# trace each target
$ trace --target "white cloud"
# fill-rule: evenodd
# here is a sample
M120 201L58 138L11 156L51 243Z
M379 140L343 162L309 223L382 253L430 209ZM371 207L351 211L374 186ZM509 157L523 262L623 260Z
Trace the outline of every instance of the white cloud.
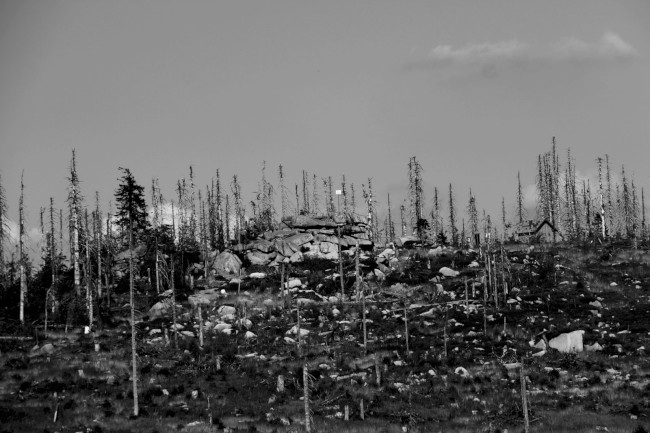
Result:
M439 63L443 64L452 63L467 63L488 62L498 60L510 60L520 58L526 55L527 45L515 40L511 40L493 43L469 44L463 47L456 49L448 45L440 45L431 50L428 56L428 60L433 63Z
M606 32L597 43L588 43L576 38L568 38L554 46L553 54L560 59L577 60L621 60L634 58L638 56L638 53L634 47L617 34L612 32Z
M438 45L428 52L426 56L410 61L408 67L422 69L445 67L456 65L463 66L477 65L481 67L501 65L560 63L571 61L613 62L634 59L639 55L636 49L619 35L613 32L606 32L598 42L590 43L577 38L567 38L550 46L533 46L515 39L497 42L471 43L456 48L449 45Z

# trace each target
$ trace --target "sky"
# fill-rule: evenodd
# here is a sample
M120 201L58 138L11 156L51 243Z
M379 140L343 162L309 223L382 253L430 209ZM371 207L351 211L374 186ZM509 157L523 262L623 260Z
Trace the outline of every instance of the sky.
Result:
M239 175L245 199L254 200L264 160L270 180L277 180L277 165L283 165L290 184L298 182L303 171L355 183L358 202L362 185L370 177L379 206L385 208L387 192L396 208L407 195L407 160L415 155L423 168L426 208L430 209L434 186L445 192L453 183L458 208L464 211L470 187L479 205L499 220L502 196L510 213L514 211L517 171L529 193L531 205L537 155L549 150L554 135L562 155L570 148L581 176L595 176L595 158L609 154L615 172L623 165L639 187L650 187L650 148L650 4L647 0L431 1L331 0L152 1L4 0L0 2L0 177L8 197L10 219L17 220L20 177L24 171L26 213L32 232L39 222L39 208L54 198L56 208L64 206L71 153L75 148L82 190L91 205L98 190L105 210L117 186L120 166L130 168L138 182L148 187L156 176L166 197L171 198L176 181L195 169L197 185L207 185L218 168L224 180Z

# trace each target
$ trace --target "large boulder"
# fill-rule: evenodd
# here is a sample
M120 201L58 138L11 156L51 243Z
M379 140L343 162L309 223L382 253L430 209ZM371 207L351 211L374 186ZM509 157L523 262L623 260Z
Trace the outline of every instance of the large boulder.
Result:
M342 247L348 247L348 243L344 236L340 238L336 236L332 235L322 234L317 234L316 237L317 240L323 242L327 242L335 244L339 244L340 243Z
M312 234L310 233L298 233L296 234L287 238L285 238L285 241L290 242L297 246L301 246L312 241L314 238Z
M394 242L397 247L410 247L414 245L415 243L420 242L418 238L414 236L404 236L396 238Z
M226 278L232 277L240 274L242 262L236 255L231 253L226 250L218 255L215 261L214 267L218 274Z
M151 307L148 313L148 315L151 320L170 316L172 312L172 302L171 298L168 298L158 302Z
M275 248L278 253L286 257L289 257L299 250L299 247L294 243L290 241L283 239L275 239L274 244Z
M266 253L259 251L255 250L247 253L246 256L249 261L254 265L267 265L275 258L276 254L275 252L270 253Z
M319 249L321 253L325 254L332 253L337 253L338 256L338 245L330 242L321 242L319 245Z
M264 239L271 241L275 239L280 239L288 237L294 235L298 233L296 230L282 229L283 230L279 230L266 232L263 234Z
M302 262L303 260L303 255L300 251L296 252L289 257L289 262L291 263L295 263Z
M256 250L260 251L264 253L271 253L275 248L273 243L265 239L255 239L246 246L250 250Z
M218 308L217 313L221 318L228 316L233 316L236 312L236 308L232 306L228 305L223 305Z
M395 256L395 252L393 249L387 248L380 253L379 252L378 259L390 260L389 259Z
M561 334L554 338L549 341L549 347L553 348L559 351L564 353L581 352L584 350L583 341L583 336L585 332L582 330L572 331L573 332L565 333Z

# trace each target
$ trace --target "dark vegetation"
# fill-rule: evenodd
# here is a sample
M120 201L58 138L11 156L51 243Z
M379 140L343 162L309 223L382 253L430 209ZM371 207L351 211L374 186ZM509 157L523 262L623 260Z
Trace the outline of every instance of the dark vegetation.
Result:
M168 328L169 318L149 320L145 313L156 300L147 285L141 282L137 299L139 356L140 415L132 418L126 293L114 289L107 315L113 319L86 336L72 324L67 334L59 327L45 338L39 323L31 325L32 340L0 340L3 367L0 379L0 407L5 431L148 431L213 431L223 427L285 431L299 430L303 416L301 366L307 362L311 376L311 400L317 431L339 428L357 432L380 424L387 432L405 425L417 431L521 430L522 416L518 377L506 365L524 360L529 383L530 415L533 431L589 431L598 425L613 431L643 431L650 408L650 368L644 347L650 347L649 262L636 259L618 260L625 251L604 262L599 252L556 248L531 252L504 252L511 263L529 263L509 269L510 291L500 308L488 302L486 329L481 306L468 315L464 305L465 280L477 286L470 301L482 301L484 286L480 284L484 264L478 253L449 251L442 256L428 257L424 251L406 251L387 280L367 283L368 350L363 349L359 303L314 302L300 308L303 329L310 330L301 347L285 342L286 331L296 324L296 298L305 298L314 287L321 296L337 295L339 287L331 277L337 263L312 259L288 268L289 278L300 278L303 285L282 303L279 293L280 272L269 269L266 279L244 279L237 297L237 287L225 281L212 283L227 290L217 305L233 305L253 321L254 340L245 339L246 328L234 323L232 335L207 330L202 349L196 337L179 337L177 349L151 330ZM585 345L600 342L603 352L562 353L552 350L538 358L530 343L578 329L585 330ZM180 295L179 321L189 330L197 323L196 313ZM407 301L409 324L409 354L405 350L403 308ZM440 278L437 269L453 266L462 272L456 277ZM377 385L374 358L364 362L364 352L378 357L382 383ZM20 335L20 326L5 320L5 334ZM555 426L556 415L572 420L571 429ZM350 274L345 290L354 295L354 274ZM278 375L285 376L285 392L277 392ZM589 303L596 301L603 303L597 317ZM359 402L364 401L365 422L360 421ZM341 420L347 405L351 422ZM52 352L41 350L48 342L54 345ZM212 308L204 318L213 319L216 311ZM476 260L481 269L467 267Z

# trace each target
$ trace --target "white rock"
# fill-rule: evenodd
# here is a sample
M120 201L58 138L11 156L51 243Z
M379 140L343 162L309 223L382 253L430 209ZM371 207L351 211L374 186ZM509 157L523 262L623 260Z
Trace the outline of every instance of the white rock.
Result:
M297 298L296 301L297 304L301 306L305 306L307 305L314 304L315 302L314 300L307 298Z
M267 274L262 272L255 272L248 275L250 278L257 279L261 279L265 278Z
M301 280L296 278L290 280L284 285L289 289L302 286Z
M469 372L463 367L457 367L454 371L455 374L464 377L469 377Z
M248 330L245 334L245 339L253 339L257 337L253 332L249 331Z
M222 317L227 315L231 315L234 317L235 311L236 313L236 308L232 306L224 305L223 305L218 308L217 313L218 315Z
M298 326L296 325L294 325L291 329L286 332L286 335L297 335L298 331ZM309 334L311 332L310 331L301 327L300 330L300 336L305 336Z
M223 332L223 331L228 329L229 331L232 327L232 325L230 324L224 323L220 323L215 325L214 330L218 332Z
M455 277L459 275L461 273L458 271L456 271L447 267L443 267L439 269L438 273L441 274L446 277Z
M247 329L250 329L253 325L252 321L249 319L240 319L239 324Z
M553 348L563 353L580 352L584 351L583 342L583 336L585 331L581 330L571 332L562 334L554 338L549 341L549 347Z
M587 345L584 347L586 351L602 351L603 349L603 347L597 342L591 345Z

